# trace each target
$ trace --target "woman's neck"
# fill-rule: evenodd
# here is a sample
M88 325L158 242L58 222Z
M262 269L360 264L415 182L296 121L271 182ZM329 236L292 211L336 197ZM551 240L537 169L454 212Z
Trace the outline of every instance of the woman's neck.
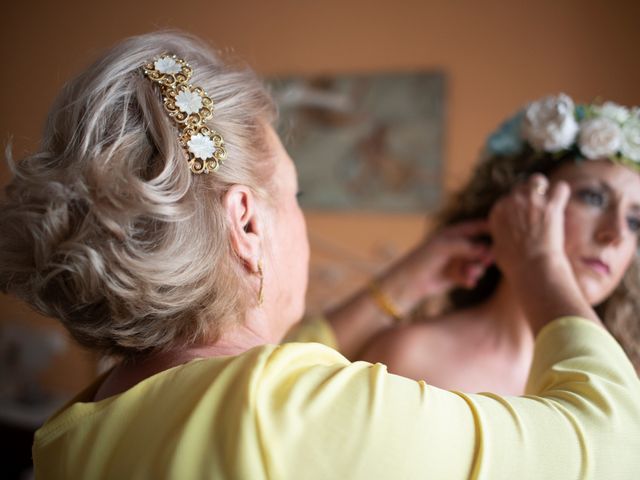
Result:
M199 358L207 358L239 355L257 346L279 342L267 328L267 324L256 315L255 319L250 317L246 323L224 333L219 340L206 345L192 346L160 352L131 361L123 362L113 368L96 393L94 400L97 401L124 392L143 380L161 372Z
M478 312L491 326L491 331L495 334L497 343L505 343L516 348L520 348L532 346L533 342L533 334L529 323L521 307L517 301L507 281L501 281L493 295L484 303L478 307Z

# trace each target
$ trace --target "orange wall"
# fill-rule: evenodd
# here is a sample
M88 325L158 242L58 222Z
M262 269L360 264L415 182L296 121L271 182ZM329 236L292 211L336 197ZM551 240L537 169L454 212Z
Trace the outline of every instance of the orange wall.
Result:
M3 112L0 125L2 139L11 131L18 145L29 145L36 140L47 107L61 83L97 53L124 36L164 27L183 28L237 52L263 74L337 72L359 72L389 70L444 69L449 77L446 185L457 185L489 129L526 100L561 89L579 99L610 98L626 104L640 104L640 65L638 60L640 1L540 0L535 2L484 0L398 0L394 1L374 0L251 0L178 2L165 0L92 2L69 0L54 2L13 2L3 10L4 18L0 45L4 72L0 92Z
M444 184L448 190L461 185L486 135L500 121L526 101L547 93L565 91L580 101L604 97L625 104L640 105L640 65L638 61L640 1L555 0L521 1L473 0L403 1L365 0L248 0L175 2L166 0L90 2L74 0L53 2L13 2L3 9L0 49L2 58L0 139L12 134L17 155L35 145L48 106L63 82L99 52L122 37L159 28L181 28L203 37L220 47L231 48L263 74L358 72L441 69L448 75ZM398 255L423 234L423 218L418 215L390 216L379 215L327 214L308 212L309 228L315 250L314 265L322 265L323 257L342 258L357 256L373 265ZM13 302L0 298L0 320L35 318ZM367 274L346 274L337 281L349 285L364 280ZM57 382L67 388L85 380L81 374ZM8 177L4 168L0 178Z

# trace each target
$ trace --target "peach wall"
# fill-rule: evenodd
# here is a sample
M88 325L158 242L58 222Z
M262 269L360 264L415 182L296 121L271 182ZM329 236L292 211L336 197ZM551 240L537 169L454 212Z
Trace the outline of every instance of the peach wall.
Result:
M65 79L88 62L98 52L124 36L167 27L182 28L203 37L221 47L232 49L263 74L401 71L442 69L448 77L444 184L449 191L462 183L488 131L525 101L550 92L565 91L581 101L602 97L626 104L640 104L640 66L638 61L640 1L540 0L535 2L484 0L395 1L373 0L252 0L175 2L166 0L90 2L76 0L52 2L13 2L3 9L3 27L0 31L2 59L0 139L12 134L17 155L35 145L48 106ZM343 250L338 256L358 255L382 262L399 254L423 234L422 216L342 215L307 212L313 247L315 238L328 239ZM17 315L35 319L22 308L18 315L6 298L0 298L0 320ZM315 266L322 263L322 255L333 255L323 241L316 241ZM365 273L341 279L349 285L367 278ZM0 180L8 178L3 165ZM74 381L63 381L65 389Z
M97 53L122 37L162 27L184 28L244 57L261 73L362 72L388 70L444 69L449 77L446 185L450 187L459 183L488 131L525 100L562 89L577 98L586 100L602 96L628 104L640 104L640 67L638 60L640 2L628 1L561 0L519 1L475 0L423 1L345 0L271 0L197 1L178 3L168 0L89 2L74 0L54 2L14 2L4 10L1 47L4 73L0 92L3 110L0 129L3 138L13 132L19 146L30 146L37 138L45 111L62 82Z

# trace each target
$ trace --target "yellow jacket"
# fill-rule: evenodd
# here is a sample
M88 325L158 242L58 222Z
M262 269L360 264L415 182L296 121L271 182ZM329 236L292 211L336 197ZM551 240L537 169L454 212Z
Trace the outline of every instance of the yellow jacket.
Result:
M581 318L562 318L551 323L539 334L527 390L530 396L505 398L490 394L467 394L450 392L388 373L384 365L349 361L329 347L315 343L295 343L257 347L238 356L199 359L152 376L123 393L98 402L91 402L99 381L76 398L36 433L33 451L37 479L305 479L517 479L575 479L628 480L640 478L640 381L621 348L605 330ZM326 326L317 321L314 328L328 337Z

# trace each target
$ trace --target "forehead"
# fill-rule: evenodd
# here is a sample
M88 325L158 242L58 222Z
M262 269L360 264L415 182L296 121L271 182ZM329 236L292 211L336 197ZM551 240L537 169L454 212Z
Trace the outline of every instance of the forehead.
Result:
M606 185L621 196L627 197L634 203L640 204L640 171L634 170L629 167L607 160L587 160L579 162L569 162L563 165L551 174L551 180L556 181L562 180L568 182L570 185L581 182L593 182Z

